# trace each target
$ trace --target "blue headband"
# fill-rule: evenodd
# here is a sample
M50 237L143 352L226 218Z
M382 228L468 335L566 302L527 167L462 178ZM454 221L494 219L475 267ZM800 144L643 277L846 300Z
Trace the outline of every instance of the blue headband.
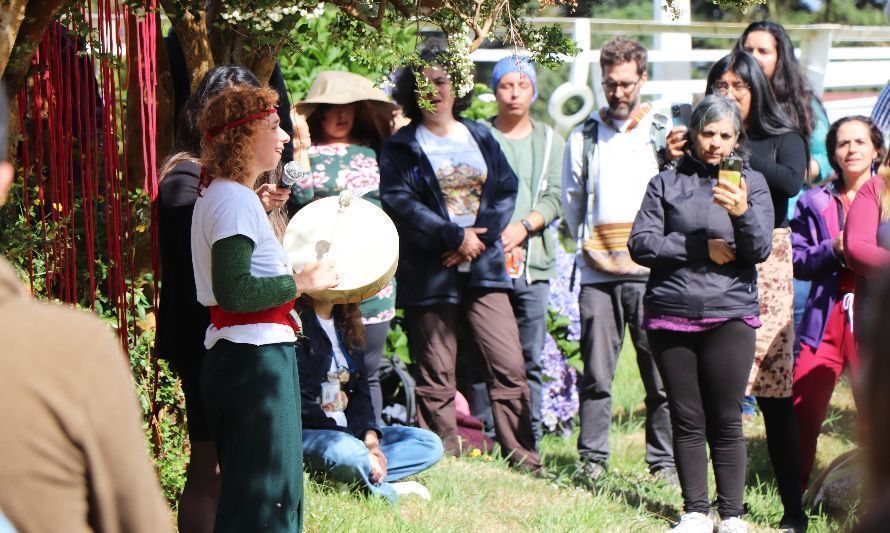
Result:
M503 58L496 63L492 72L491 87L492 91L496 91L497 86L503 76L512 72L518 72L529 78L534 90L533 101L537 98L538 94L535 68L528 57L519 57L512 55Z

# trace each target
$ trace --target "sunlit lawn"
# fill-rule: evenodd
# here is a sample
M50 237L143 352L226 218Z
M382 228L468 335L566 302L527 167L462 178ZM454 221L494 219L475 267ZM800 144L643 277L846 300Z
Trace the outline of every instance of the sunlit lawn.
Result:
M632 350L626 346L620 361L614 389L610 468L595 493L573 486L569 478L577 455L575 448L577 432L567 439L548 434L542 444L543 459L555 480L538 479L511 471L499 460L488 457L447 459L417 479L430 489L434 499L428 502L415 497L404 498L395 507L377 498L347 493L307 480L305 527L308 531L456 531L491 532L545 531L664 531L680 516L682 500L678 488L660 484L649 474L644 460L643 391ZM752 531L768 531L777 525L782 512L766 450L761 416L745 427L749 453L746 499ZM816 474L827 466L834 457L853 447L854 411L849 385L842 381L832 400L832 407L819 442ZM810 528L811 532L836 531L844 526L821 516L813 516Z

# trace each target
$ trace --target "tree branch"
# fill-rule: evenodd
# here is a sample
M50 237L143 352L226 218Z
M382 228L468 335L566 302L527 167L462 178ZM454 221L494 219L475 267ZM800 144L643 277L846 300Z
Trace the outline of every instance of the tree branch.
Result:
M23 20L15 37L15 43L2 70L6 87L10 94L15 94L22 86L30 69L30 64L48 26L67 2L63 0L35 1L28 2Z
M361 12L352 0L333 0L333 4L350 17L364 23L369 26L379 31L381 29L384 18L386 4L387 0L381 0L376 14L373 18Z

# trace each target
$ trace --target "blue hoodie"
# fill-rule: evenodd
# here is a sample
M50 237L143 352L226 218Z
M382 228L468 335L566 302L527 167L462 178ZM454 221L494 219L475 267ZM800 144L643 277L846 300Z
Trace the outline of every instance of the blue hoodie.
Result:
M383 208L395 223L400 239L399 265L396 275L399 288L397 307L444 304L457 304L461 302L457 267L446 268L442 266L442 254L459 249L465 230L450 220L441 189L431 164L416 139L417 125L412 123L402 128L383 144L380 159L380 197ZM512 289L512 283L507 274L501 236L514 211L518 180L487 126L461 119L477 143L487 166L487 174L474 227L487 228L479 237L487 248L472 262L469 276L469 288Z

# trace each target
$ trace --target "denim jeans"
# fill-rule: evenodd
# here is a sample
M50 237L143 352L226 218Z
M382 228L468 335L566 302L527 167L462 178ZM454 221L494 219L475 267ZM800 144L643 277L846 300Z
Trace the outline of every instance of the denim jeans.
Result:
M811 281L793 278L794 298L794 331L796 336L800 325L805 308L807 299L811 288ZM795 361L800 352L800 343L799 338L795 338L793 352Z
M314 429L303 429L303 458L308 472L326 475L328 479L349 484L361 484L371 492L395 501L396 493L389 483L422 472L437 463L443 455L443 446L439 437L430 431L420 428L400 426L381 427L380 446L387 460L387 475L381 484L375 485L370 479L371 468L368 450L363 442L346 431Z
M525 364L525 371L530 393L531 418L536 448L539 447L543 434L542 408L543 376L541 361L547 325L547 311L549 303L550 286L548 281L538 281L528 284L524 278L514 279L514 290L510 297L511 302L516 318ZM493 421L487 386L482 376L475 375L470 400L472 414L483 422L489 436L494 438Z

